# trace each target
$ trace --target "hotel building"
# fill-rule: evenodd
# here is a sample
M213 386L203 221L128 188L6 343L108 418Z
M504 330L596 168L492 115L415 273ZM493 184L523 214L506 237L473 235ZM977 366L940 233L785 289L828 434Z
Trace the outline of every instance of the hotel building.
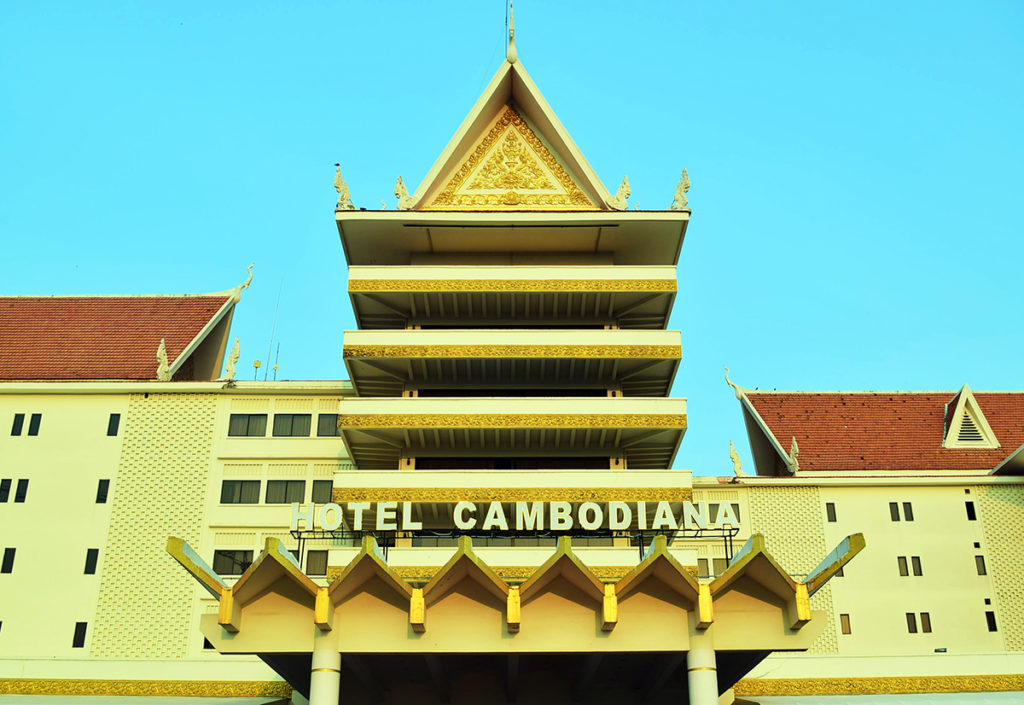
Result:
M247 284L214 295L0 298L0 694L169 696L333 703L805 703L845 695L839 702L933 702L924 694L953 693L964 703L1024 702L1024 560L1017 549L1024 520L1024 392L759 392L728 382L746 424L755 467L707 468L722 478L672 468L688 425L685 400L668 396L681 358L680 332L666 330L676 293L675 272L690 217L683 184L666 210L627 210L628 183L613 194L601 183L517 58L513 41L505 61L414 194L397 187L398 210L355 209L339 176L336 218L358 330L345 332L343 352L348 381L236 381L229 322Z

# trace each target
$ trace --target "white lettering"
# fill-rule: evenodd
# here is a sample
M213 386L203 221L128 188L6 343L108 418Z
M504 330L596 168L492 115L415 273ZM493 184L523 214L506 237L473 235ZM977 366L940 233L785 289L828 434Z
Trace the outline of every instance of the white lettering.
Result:
M476 509L472 502L461 501L456 504L453 515L455 525L458 529L467 530L474 528L476 521L475 515ZM471 510L471 519L465 519L465 511Z
M422 522L414 521L412 519L412 502L402 502L402 530L418 530L423 528Z
M728 525L734 527L739 527L739 522L730 503L720 503L717 519L717 525L720 526Z
M637 512L638 528L645 531L648 527L646 509L646 502L640 500L637 504Z
M601 508L597 503L591 502L584 502L580 507L578 513L578 518L580 526L586 530L593 530L599 528L603 521L603 512Z
M353 512L353 516L352 529L355 531L361 531L363 528L363 512L371 507L369 502L350 502L347 506L349 510Z
M569 502L556 502L549 502L549 521L551 530L567 530L572 528L571 505Z
M516 530L543 530L544 526L544 521L543 502L538 502L528 503L522 502L516 502Z
M673 530L677 529L677 523L672 511L669 503L663 501L658 503L654 518L651 526L652 530L656 530L668 528Z
M628 504L624 502L614 501L608 503L609 521L609 528L613 530L619 530L628 528L632 520L632 512Z
M333 531L340 527L343 519L343 515L340 505L333 503L329 503L322 506L319 512L318 519L321 529L328 531ZM329 519L328 512L333 512L334 516Z
M306 523L305 530L311 530L314 528L313 521L315 508L313 504L308 505L306 510L301 509L302 505L298 503L292 503L292 512L290 526L293 531L298 530L298 521L303 518Z
M508 530L508 525L504 511L500 502L490 502L486 517L482 526L483 530L493 529L496 526L502 530Z
M708 528L707 513L707 507L705 502L699 502L696 505L690 502L684 502L683 513L684 526L688 529L697 528L704 529Z
M377 502L376 530L392 530L397 529L397 502L393 501Z

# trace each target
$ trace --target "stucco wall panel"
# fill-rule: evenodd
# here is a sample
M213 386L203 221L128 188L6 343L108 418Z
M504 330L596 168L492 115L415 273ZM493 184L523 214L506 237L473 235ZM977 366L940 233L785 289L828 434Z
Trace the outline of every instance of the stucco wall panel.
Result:
M985 540L984 549L995 590L998 626L1004 640L1005 648L1012 651L1024 651L1024 562L1020 557L1020 532L1024 524L1024 487L1017 485L978 486L975 490L978 504L977 511L982 524Z

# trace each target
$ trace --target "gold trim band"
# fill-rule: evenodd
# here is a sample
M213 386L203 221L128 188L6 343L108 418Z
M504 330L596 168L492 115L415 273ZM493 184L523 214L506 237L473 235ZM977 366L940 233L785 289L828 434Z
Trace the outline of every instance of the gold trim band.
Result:
M687 418L685 414L338 414L338 427L342 429L369 428L492 428L500 429L529 428L555 429L566 428L614 428L618 427L679 429L686 428Z
M332 499L335 503L394 501L453 503L461 501L490 502L543 501L596 502L621 501L661 501L678 502L689 501L693 498L691 488L680 487L612 488L560 487L475 487L441 488L436 487L410 488L376 487L354 488L335 487L332 492Z
M665 359L681 359L681 350L680 346L666 345L531 345L522 344L500 345L351 345L343 346L343 357L347 359L361 358L531 358L612 359L616 358Z
M285 681L232 681L136 680L55 679L51 678L0 678L0 694L27 695L125 696L212 697L268 697L289 698L293 689Z
M673 293L677 291L677 282L673 279L549 279L525 280L497 279L392 279L384 280L364 279L350 279L348 289L349 293L372 292L402 292L423 293L438 292L453 293L522 292L526 293L537 292L564 293L586 292L591 293L634 292L654 292Z
M1024 674L980 674L974 675L877 677L744 679L735 683L734 692L736 696L790 695L794 696L817 695L900 694L958 692L1000 692L1024 690Z
M342 670L328 667L318 667L311 669L311 673L322 672L331 672L340 674Z
M701 671L717 671L717 668L713 667L694 667L686 669L688 672Z

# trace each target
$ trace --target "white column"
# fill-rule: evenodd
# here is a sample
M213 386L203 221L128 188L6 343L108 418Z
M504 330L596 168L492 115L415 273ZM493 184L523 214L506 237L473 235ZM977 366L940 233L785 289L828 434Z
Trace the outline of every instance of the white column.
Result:
M689 691L689 705L718 705L719 701L715 650L710 627L703 632L691 630L690 646L687 656L687 675Z
M338 705L339 699L341 655L337 647L337 640L331 632L317 633L314 637L314 646L312 658L309 705Z

